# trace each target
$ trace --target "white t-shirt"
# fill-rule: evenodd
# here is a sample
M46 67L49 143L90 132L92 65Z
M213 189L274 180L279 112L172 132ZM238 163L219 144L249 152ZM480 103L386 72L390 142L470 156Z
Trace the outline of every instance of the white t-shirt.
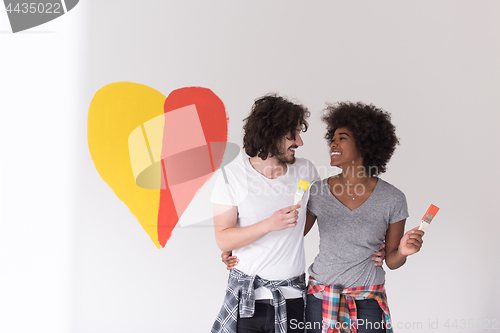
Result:
M312 163L305 159L297 158L295 164L287 164L287 173L275 179L270 179L257 172L251 165L247 157L242 154L223 169L226 176L220 174L215 185L212 197L212 203L234 206L238 207L237 227L242 227L254 224L268 218L277 210L293 205L294 198L300 179L312 183L320 178ZM309 196L308 190L300 202L301 206L298 210L298 224L294 227L279 231L270 232L253 243L242 248L233 250L233 254L239 258L239 263L236 268L249 275L259 275L262 279L273 280L281 280L300 275L305 271L305 259L303 241L303 233L305 224L307 203ZM273 298L271 292L265 286L255 290L256 299L268 299ZM285 298L298 298L302 296L299 291L291 287L281 287Z

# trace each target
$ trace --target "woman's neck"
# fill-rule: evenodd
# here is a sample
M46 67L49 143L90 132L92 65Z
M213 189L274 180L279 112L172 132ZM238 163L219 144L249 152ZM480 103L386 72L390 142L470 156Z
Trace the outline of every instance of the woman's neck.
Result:
M340 169L342 170L340 174L338 174L339 180L345 185L356 185L361 184L363 185L367 183L371 177L364 166L360 164L354 163L348 166L344 166Z

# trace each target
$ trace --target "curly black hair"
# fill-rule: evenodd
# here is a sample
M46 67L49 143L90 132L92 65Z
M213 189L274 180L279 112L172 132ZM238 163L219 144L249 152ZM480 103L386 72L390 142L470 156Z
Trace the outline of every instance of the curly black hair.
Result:
M293 139L295 139L296 128L299 123L303 126L303 132L307 131L308 125L306 118L311 114L304 106L293 103L284 98L271 93L255 100L250 115L244 119L244 128L243 147L247 155L251 157L259 156L263 161L269 156L277 156L280 152L279 143L286 134L291 133Z
M363 159L365 170L368 170L370 176L376 176L386 171L386 166L392 156L399 141L395 132L395 127L391 122L391 117L389 113L372 105L367 105L361 102L342 102L334 104L329 104L326 109L322 119L327 125L327 131L325 138L330 144L337 128L345 127L349 129L353 134L357 149Z

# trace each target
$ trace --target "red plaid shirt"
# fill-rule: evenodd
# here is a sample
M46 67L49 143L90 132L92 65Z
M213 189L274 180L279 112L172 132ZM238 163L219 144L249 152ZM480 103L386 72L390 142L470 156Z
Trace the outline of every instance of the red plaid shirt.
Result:
M356 304L353 297L359 296L371 298L376 300L383 311L385 316L385 324L386 332L393 333L392 329L385 291L384 284L343 289L338 285L329 285L325 286L310 276L308 287L308 294L312 294L323 291L323 311L322 315L323 319L322 333L357 333L357 315Z

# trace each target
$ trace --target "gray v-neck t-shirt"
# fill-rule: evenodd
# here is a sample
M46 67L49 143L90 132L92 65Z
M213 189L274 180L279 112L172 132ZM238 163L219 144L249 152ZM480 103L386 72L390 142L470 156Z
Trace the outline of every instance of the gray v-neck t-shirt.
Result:
M385 280L385 273L382 267L376 267L374 261L371 260L373 252L378 251L380 246L385 240L386 232L390 224L406 219L408 215L407 202L404 194L397 188L381 179L378 179L376 186L368 199L359 207L351 211L332 194L328 186L328 179L323 179L311 185L307 209L309 213L317 217L320 238L319 253L307 272L323 285L339 284L344 288L349 288L382 284Z

